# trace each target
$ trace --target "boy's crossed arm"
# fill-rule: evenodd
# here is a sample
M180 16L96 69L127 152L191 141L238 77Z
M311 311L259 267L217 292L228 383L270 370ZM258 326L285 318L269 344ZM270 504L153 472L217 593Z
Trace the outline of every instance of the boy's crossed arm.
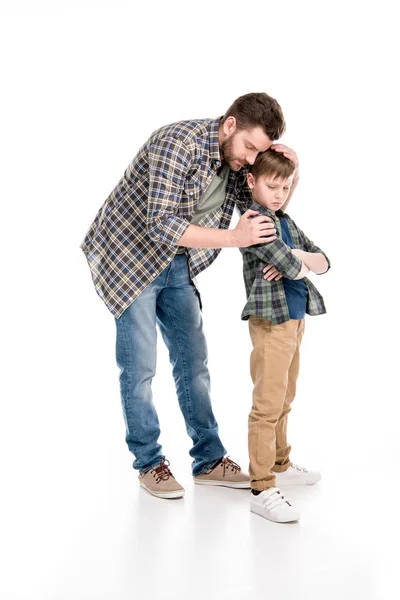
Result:
M292 254L300 259L303 265L299 275L293 278L295 280L301 279L307 276L310 271L316 274L322 274L327 272L330 268L330 264L325 254L321 252L311 252L298 249L289 249ZM277 281L286 275L279 270L272 262L263 269L264 278L269 281L273 280Z
M330 263L329 259L325 253L305 235L303 231L293 222L299 236L301 245L305 249L292 249L287 246L288 250L302 261L303 267L298 276L293 279L300 279L308 275L309 271L319 274L326 273L330 268ZM269 261L269 263L263 270L265 279L269 281L273 280L278 281L283 277L281 276L287 277L285 273L279 269L273 261Z
M322 274L327 272L330 267L330 262L327 256L318 246L307 237L301 229L296 226L300 241L303 249L293 249L292 252L302 260L309 268L313 272L317 274Z
M319 252L310 252L299 249L292 249L292 253L300 259L308 268L308 269L317 274L322 274L326 272L329 268L329 264L327 259L323 253Z
M291 248L280 239L276 239L268 244L261 244L250 246L246 248L241 248L242 255L247 252L255 255L263 262L267 263L275 268L276 272L288 279L295 280L303 278L309 273L309 268L304 263L301 258L292 253Z

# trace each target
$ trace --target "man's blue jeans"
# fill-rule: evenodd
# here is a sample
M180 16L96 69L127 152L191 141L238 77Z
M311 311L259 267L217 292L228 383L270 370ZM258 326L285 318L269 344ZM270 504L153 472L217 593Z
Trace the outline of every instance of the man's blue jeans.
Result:
M179 404L185 420L187 431L193 442L190 454L194 459L192 465L193 475L203 474L227 453L218 436L218 426L212 411L210 396L210 379L207 364L207 348L203 331L198 293L189 276L186 254L178 254L164 271L154 279L116 321L117 329L116 355L120 373L121 397L126 427L126 441L135 458L133 467L143 472L159 464L163 454L158 440L160 432L158 417L153 403L151 385L156 369L156 322L159 326L170 356Z

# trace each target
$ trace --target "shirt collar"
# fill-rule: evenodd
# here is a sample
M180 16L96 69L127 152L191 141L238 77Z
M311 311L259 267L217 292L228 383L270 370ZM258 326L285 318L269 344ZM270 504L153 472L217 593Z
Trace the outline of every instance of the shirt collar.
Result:
M275 213L266 207L262 205L261 205L253 200L250 207L249 207L251 210L258 211L260 215L263 215L268 216L275 220L279 220L279 218L283 218L287 215L281 210L276 211Z
M221 117L212 121L211 122L209 128L209 148L211 161L215 162L218 168L221 164L221 160L219 146L219 126Z

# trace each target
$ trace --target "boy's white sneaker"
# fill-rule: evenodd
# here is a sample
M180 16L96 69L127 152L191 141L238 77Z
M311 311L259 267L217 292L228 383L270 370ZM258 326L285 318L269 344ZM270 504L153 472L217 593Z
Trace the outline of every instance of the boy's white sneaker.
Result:
M312 485L318 482L321 478L321 474L316 471L310 471L293 463L291 463L289 467L285 472L275 473L276 477L276 484L279 486L304 485Z
M298 521L300 517L299 513L294 509L279 489L275 487L264 491L257 495L251 494L250 508L251 512L255 513L273 522L282 523Z

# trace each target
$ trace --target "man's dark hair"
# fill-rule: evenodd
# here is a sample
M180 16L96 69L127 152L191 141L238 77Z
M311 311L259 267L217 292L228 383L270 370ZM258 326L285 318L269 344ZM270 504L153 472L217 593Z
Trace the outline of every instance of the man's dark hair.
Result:
M276 100L265 93L248 93L236 99L222 119L222 124L227 118L231 116L235 117L238 129L248 129L256 127L261 127L268 136L271 141L279 139L285 130L285 123L282 109Z

